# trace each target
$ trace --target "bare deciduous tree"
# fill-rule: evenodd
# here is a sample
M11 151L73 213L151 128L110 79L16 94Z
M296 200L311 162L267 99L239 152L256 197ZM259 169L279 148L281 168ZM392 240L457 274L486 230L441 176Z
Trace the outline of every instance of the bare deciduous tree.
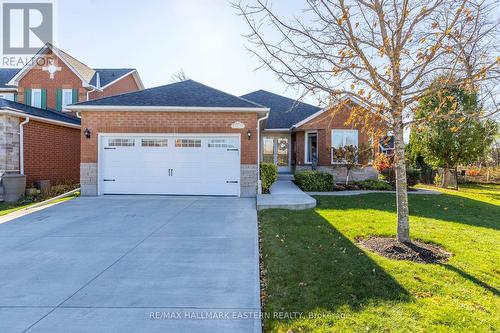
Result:
M184 71L184 69L180 69L179 72L176 73L171 75L170 81L173 83L188 80L188 78Z
M243 2L232 4L250 27L250 33L246 36L250 44L248 49L262 61L263 65L275 73L281 81L322 97L332 105L337 105L348 97L358 102L359 107L353 107L353 117L362 122L375 114L394 135L397 200L397 239L401 242L410 242L406 172L404 150L404 128L414 121L412 114L419 99L433 92L428 84L440 76L443 84L464 86L471 90L481 87L498 87L498 84L485 84L498 79L499 69L497 23L490 17L494 8L494 2L478 0L306 0L301 17L287 18L275 11L269 1L257 0L251 4Z

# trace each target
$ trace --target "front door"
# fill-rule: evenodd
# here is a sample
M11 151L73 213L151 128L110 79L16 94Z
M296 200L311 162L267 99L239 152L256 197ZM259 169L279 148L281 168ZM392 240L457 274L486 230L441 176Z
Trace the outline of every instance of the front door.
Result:
M286 136L269 136L267 137L263 137L262 148L262 161L266 163L272 163L277 166L279 172L290 172L290 138Z

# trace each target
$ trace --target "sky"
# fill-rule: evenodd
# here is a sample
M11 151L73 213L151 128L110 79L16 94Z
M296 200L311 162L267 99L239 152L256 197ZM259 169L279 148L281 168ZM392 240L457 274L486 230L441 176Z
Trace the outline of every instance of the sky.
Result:
M264 69L256 70L260 63L246 48L248 44L243 34L248 33L248 28L242 17L236 16L236 10L225 0L58 0L56 10L57 27L56 46L70 54L91 67L97 68L116 67L132 67L137 68L146 88L170 83L172 74L178 73L182 68L189 78L230 93L240 95L262 89L297 99L301 95L296 91L279 82L272 73ZM302 1L298 0L274 1L282 13L300 13Z

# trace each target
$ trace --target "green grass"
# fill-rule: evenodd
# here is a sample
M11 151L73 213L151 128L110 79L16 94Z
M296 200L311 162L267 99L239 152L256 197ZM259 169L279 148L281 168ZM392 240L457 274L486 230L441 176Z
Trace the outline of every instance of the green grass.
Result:
M32 205L36 204L41 201L36 201L27 203L24 201L18 201L20 202L8 203L4 202L0 202L0 216L3 216L16 211L27 208ZM57 203L70 200L80 195L80 194L81 193L77 192L69 196L52 201L50 204Z
M445 264L426 264L391 260L357 247L355 237L373 235L396 236L395 194L369 194L358 196L317 197L319 204L315 210L300 211L268 210L259 213L263 261L266 272L265 305L266 316L264 323L266 332L380 332L496 332L500 330L499 314L500 262L500 185L476 185L463 187L459 192L448 190L443 195L410 195L411 234L413 238L437 244L452 252L454 256ZM301 312L301 318L285 320L277 319L275 312Z

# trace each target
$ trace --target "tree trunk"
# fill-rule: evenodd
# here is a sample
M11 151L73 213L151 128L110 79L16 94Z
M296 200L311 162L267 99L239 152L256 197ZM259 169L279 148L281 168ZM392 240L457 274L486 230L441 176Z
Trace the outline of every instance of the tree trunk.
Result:
M349 175L350 171L349 168L346 168L347 172L346 179L346 185L350 184L349 183Z
M409 228L409 214L407 190L407 180L406 175L404 135L404 130L402 125L395 126L394 132L395 146L395 159L396 181L397 217L397 241L405 243L410 241Z
M458 179L458 166L455 166L455 174L456 188L457 192L459 190Z
M443 173L441 187L444 188L448 188L449 184L450 173L448 168L443 168Z

